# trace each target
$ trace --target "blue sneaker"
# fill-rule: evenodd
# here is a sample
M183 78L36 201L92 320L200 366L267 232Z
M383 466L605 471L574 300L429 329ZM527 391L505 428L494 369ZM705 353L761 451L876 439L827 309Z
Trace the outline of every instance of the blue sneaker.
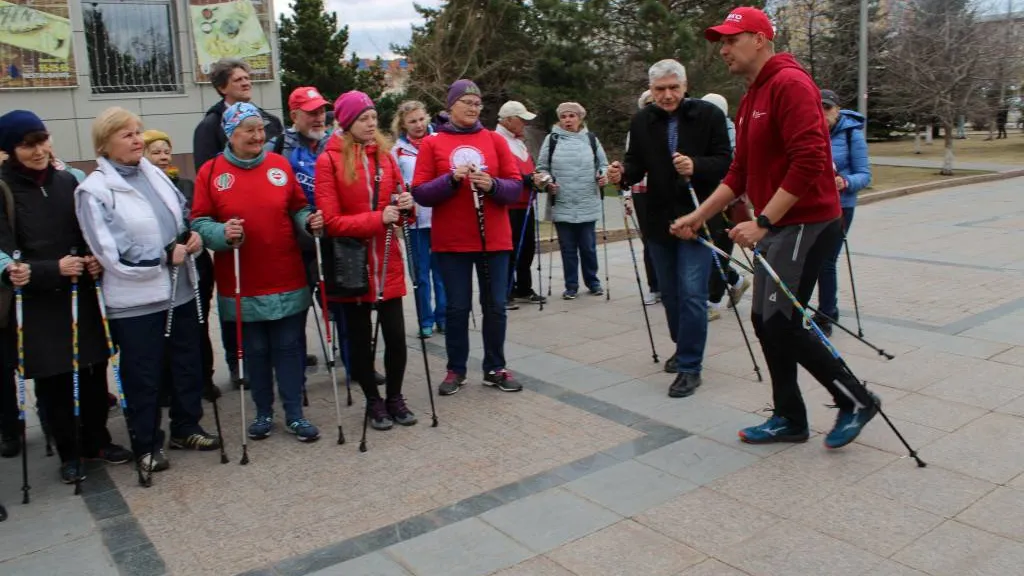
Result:
M806 426L802 428L796 427L786 418L778 416L773 416L763 424L746 428L739 431L738 436L743 442L753 444L762 444L782 442L805 442L809 437L809 430Z
M260 440L268 438L271 434L273 423L273 418L270 416L257 416L249 426L247 431L249 438L256 440Z
M563 292L562 296L563 300L573 300L577 298L577 290L568 290L568 289Z
M305 418L301 418L288 423L287 428L289 432L295 434L297 438L300 442L309 442L318 440L320 436L319 430Z
M854 441L859 435L867 423L877 415L881 402L879 398L873 394L869 393L873 401L871 405L852 411L840 410L833 428L827 435L824 441L825 448L838 449Z
M433 331L432 327L424 327L420 329L420 337L425 338L429 338L433 335Z

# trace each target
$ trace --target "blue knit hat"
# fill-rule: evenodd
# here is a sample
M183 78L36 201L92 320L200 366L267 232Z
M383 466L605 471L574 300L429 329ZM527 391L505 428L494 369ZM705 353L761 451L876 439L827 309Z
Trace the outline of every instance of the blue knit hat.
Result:
M222 126L227 137L230 138L239 125L248 118L253 117L261 118L262 116L258 108L254 104L243 102L237 102L225 110L222 116Z
M46 128L42 121L35 113L25 110L13 110L0 117L0 149L12 156L16 147L24 140L26 135L35 132L46 132Z

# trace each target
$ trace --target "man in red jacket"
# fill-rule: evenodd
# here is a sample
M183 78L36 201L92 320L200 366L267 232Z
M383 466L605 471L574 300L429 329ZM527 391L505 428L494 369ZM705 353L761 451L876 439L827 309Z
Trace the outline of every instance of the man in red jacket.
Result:
M704 221L725 208L735 197L746 194L754 205L758 219L737 224L730 232L731 239L745 247L756 247L804 306L810 297L823 261L842 235L839 197L833 176L829 132L820 103L820 91L811 78L790 54L774 53L774 29L763 11L746 7L734 9L721 25L709 28L704 34L709 41L722 43L720 52L731 73L745 78L749 86L737 112L737 143L734 160L724 181L700 209L673 222L672 232L685 239L694 239ZM802 442L810 437L806 411L797 381L797 364L804 366L832 395L839 410L835 426L825 439L826 448L839 448L853 441L877 413L881 401L845 370L809 329L803 328L803 319L762 268L756 269L751 317L772 378L774 414L766 423L739 431L739 437L747 443Z

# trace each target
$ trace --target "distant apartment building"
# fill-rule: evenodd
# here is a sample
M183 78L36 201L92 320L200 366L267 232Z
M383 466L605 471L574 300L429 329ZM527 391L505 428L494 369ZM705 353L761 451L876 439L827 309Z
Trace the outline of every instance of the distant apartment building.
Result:
M381 60L379 65L383 66L384 70L385 85L384 94L401 93L405 91L407 85L409 74L414 66L404 58L396 58L388 60ZM375 59L364 59L358 60L358 70L366 70L373 67L378 66L378 61Z

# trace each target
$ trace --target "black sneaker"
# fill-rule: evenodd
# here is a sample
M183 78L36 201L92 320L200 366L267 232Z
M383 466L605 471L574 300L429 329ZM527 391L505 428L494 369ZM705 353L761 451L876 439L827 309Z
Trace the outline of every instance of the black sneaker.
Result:
M669 397L676 398L688 397L694 394L697 388L701 387L702 381L700 374L684 373L679 373L674 381L671 385L668 393Z
M599 285L589 288L589 291L590 295L595 296L600 296L604 295L604 291L602 287Z
M105 462L109 464L122 464L131 461L133 457L133 453L129 450L122 446L112 443L100 449L93 455L88 458L91 460L97 460Z
M505 392L517 392L522 390L523 386L515 380L511 372L505 368L493 371L489 371L484 377L483 384L488 386L495 387Z
M63 462L60 467L60 473L61 481L65 484L74 484L76 481L76 475L78 480L86 480L85 470L85 466L76 461L72 460L72 461Z
M21 454L21 446L20 439L17 437L4 436L0 442L0 457L7 458L14 458Z
M515 300L521 303L534 304L538 304L546 302L546 298L537 294L536 292L532 292L528 294L516 296Z
M444 396L453 395L458 392L466 381L466 377L451 370L449 370L443 382L439 386L438 391L439 395Z
M170 449L177 450L185 450L210 451L220 449L220 439L217 435L210 434L200 429L199 431L184 437L171 437L169 444Z
M404 397L401 395L394 397L389 397L385 402L385 406L388 414L394 422L404 426L411 426L417 424L417 419L413 412L407 407Z
M369 401L366 409L370 426L376 430L384 431L389 430L393 427L393 422L387 410L383 399L377 398L377 399Z
M673 374L677 374L677 363L675 355L673 355L665 362L663 368L664 372Z
M505 308L507 310L518 310L519 306L515 301L510 299L506 301Z
M305 367L314 367L318 365L318 357L314 355L307 354L305 358Z
M137 459L137 463L144 472L158 472L166 470L169 468L169 462L163 449L159 449L155 454L149 453L143 455Z

